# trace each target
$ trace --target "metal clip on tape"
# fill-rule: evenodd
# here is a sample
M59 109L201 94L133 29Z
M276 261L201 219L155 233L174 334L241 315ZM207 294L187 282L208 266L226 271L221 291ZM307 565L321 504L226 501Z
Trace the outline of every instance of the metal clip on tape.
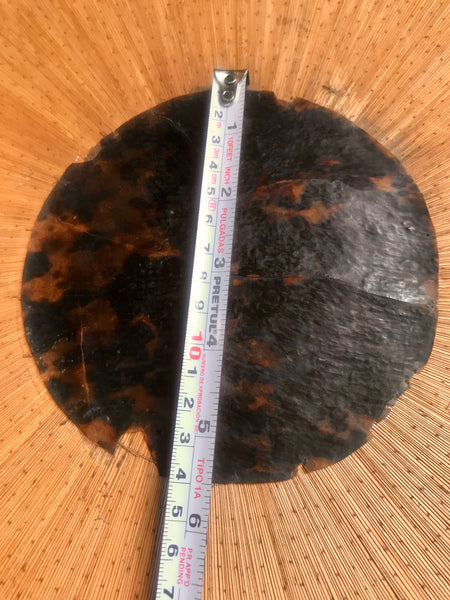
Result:
M222 106L227 107L231 105L235 101L238 84L245 75L247 70L240 70L230 71L217 69L214 71L214 75L219 87L219 101ZM247 79L247 86L248 84L248 77Z

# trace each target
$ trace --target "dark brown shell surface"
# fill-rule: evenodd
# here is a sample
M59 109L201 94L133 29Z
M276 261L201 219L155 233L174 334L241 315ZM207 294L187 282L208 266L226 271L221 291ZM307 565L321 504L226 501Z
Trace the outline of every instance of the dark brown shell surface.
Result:
M363 445L372 426L405 389L411 376L424 365L431 351L436 323L437 257L434 232L422 195L403 167L364 132L337 114L303 100L282 104L271 93L247 92L241 165L214 472L214 482L275 480L289 477L300 462L309 470L340 460ZM99 143L86 162L70 165L45 203L32 231L23 276L22 304L27 338L48 390L67 416L91 439L112 452L120 435L133 425L143 429L160 474L167 475L179 375L209 94L205 92L175 99L135 117Z

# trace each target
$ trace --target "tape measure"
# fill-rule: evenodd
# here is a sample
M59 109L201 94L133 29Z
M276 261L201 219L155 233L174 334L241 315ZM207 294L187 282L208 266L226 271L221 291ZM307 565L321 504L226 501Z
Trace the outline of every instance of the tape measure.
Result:
M161 548L156 600L200 600L202 593L205 555L223 352L240 156L247 71L233 71L215 70L210 103L191 287L171 462Z

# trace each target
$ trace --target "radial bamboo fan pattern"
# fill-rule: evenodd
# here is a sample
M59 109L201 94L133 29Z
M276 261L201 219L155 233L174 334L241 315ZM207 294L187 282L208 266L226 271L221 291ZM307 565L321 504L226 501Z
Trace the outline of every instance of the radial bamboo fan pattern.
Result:
M1 479L0 598L145 599L151 589L161 501L161 482L140 433L127 433L113 458L86 443L53 403L33 363L24 337L19 298L22 269L31 228L43 202L69 163L81 161L98 140L136 114L173 97L209 85L213 67L249 69L253 89L269 89L287 101L299 96L340 112L379 141L403 163L423 194L436 231L440 260L439 327L430 361L398 403L390 416L357 453L326 470L271 484L218 486L213 489L204 599L277 598L431 600L450 597L449 470L450 426L450 242L449 123L450 6L444 1L401 0L393 5L372 0L256 1L112 2L50 0L41 6L22 0L1 3L0 63L2 134L0 141L1 197L0 260L2 279L0 309L0 378L1 384L0 443Z

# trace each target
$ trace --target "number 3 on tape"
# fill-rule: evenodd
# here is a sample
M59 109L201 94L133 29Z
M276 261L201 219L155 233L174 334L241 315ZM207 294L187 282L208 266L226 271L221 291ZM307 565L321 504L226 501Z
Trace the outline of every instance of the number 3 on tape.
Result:
M176 418L159 566L156 600L200 600L202 592L206 543L223 350L239 170L247 71L231 71L215 70L210 101L193 269Z

